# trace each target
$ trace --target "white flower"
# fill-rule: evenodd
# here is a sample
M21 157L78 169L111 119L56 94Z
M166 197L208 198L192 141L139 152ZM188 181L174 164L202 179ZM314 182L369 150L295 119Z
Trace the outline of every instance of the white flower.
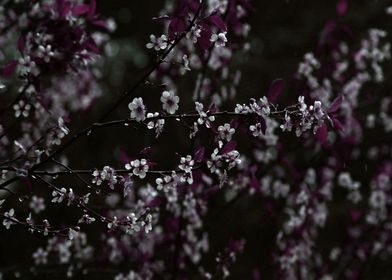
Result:
M152 49L153 48L157 51L166 49L168 45L167 40L167 36L165 35L161 35L158 39L155 35L151 34L150 36L150 40L151 42L146 44L146 46L148 49Z
M249 130L253 133L251 134L255 137L259 137L257 136L263 135L262 128L261 129L261 125L262 124L258 123L255 125L250 125Z
M41 45L39 46L38 47L38 51L37 53L38 57L42 58L47 64L50 60L55 54L52 50L52 46L51 45L47 45L45 46Z
M65 188L61 188L61 190L60 191L54 190L52 193L53 198L51 202L56 203L61 203L64 199L65 196L67 192Z
M44 199L40 197L38 197L34 195L33 197L32 195L31 201L29 205L30 207L36 214L44 210L45 210L45 206Z
M226 33L225 31L224 33L214 34L211 35L210 41L216 44L217 47L220 47L225 46L226 42L227 42Z
M162 132L164 128L165 120L160 118L155 118L157 119L151 120L152 121L148 122L147 127L149 129L153 129L155 128L156 137L158 137ZM155 117L159 117L159 113L157 112L153 113L149 113L147 114L147 118L150 119Z
M181 157L180 162L179 169L185 171L186 173L190 173L192 172L192 168L194 165L194 161L190 155L185 156L187 157Z
M198 40L201 36L201 29L197 26L193 26L190 32L187 33L187 38L192 40L193 43L196 44Z
M179 107L178 105L179 101L179 97L177 96L172 92L168 91L164 91L160 99L161 100L163 109L170 114L174 114L178 109Z
M285 118L285 123L281 125L280 124L280 128L284 131L291 131L292 129L292 125L293 127L291 120L291 118L287 112L286 111Z
M199 116L198 120L197 121L198 124L201 125L205 123L206 127L209 128L211 127L211 122L215 121L215 116L208 116L208 115L204 110L204 106L202 103L196 102L195 103L196 111L198 112Z
M128 107L131 112L131 118L134 119L139 122L144 121L146 117L146 111L145 107L143 103L143 99L139 97L140 98L134 98L132 102L130 103L129 103Z
M392 15L392 6L390 6L386 8L386 12L388 15Z
M11 209L7 212L4 213L5 219L4 217L3 224L7 230L8 229L9 229L11 225L15 224L16 223L12 220L13 218L15 213L13 208Z
M107 224L108 229L116 229L114 228L118 227L118 218L115 216L114 216L112 221Z
M62 117L59 117L58 120L58 126L64 135L64 136L68 134L69 133L69 129L65 126L64 121ZM62 136L61 138L63 138Z
M226 123L222 126L219 126L218 129L220 139L225 140L228 142L231 141L232 137L232 136L235 132L235 129L233 128L231 128L230 124Z
M38 248L37 251L34 252L32 256L36 265L43 265L47 264L47 260L48 252L47 252L41 248Z
M135 160L125 165L125 168L128 170L132 170L133 174L137 176L142 179L146 177L146 173L148 172L149 168L148 164L146 159L141 159L139 160Z
M93 223L96 219L95 218L88 215L89 214L85 214L79 219L78 223L81 224L89 224Z

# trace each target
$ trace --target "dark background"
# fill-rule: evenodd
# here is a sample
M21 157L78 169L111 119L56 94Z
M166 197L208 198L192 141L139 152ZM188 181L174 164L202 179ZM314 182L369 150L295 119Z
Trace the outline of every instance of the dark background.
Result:
M238 92L238 102L245 101L251 96L264 96L273 79L290 77L296 70L304 54L315 49L321 31L328 20L335 19L346 24L352 28L355 40L359 41L369 28L374 27L391 30L392 20L386 16L384 11L389 1L365 0L349 1L348 13L338 19L335 8L336 1L324 0L311 1L291 0L277 0L273 1L255 0L256 12L250 15L249 22L252 28L250 34L251 49L248 55L241 57L234 66L243 70L243 77ZM162 26L151 19L163 8L164 1L156 0L133 1L129 0L99 0L98 5L99 12L106 17L112 17L116 20L118 28L111 37L119 43L117 55L105 66L103 79L104 91L103 101L98 102L91 111L79 116L74 116L77 120L71 128L74 132L84 127L97 117L109 104L143 74L147 66L155 60L154 53L145 49L150 34L162 34ZM276 225L267 220L259 205L261 201L256 197L248 197L240 200L229 210L216 219L209 229L211 241L209 261L213 261L214 255L225 247L229 238L243 237L247 241L244 253L239 256L238 262L232 269L232 279L249 279L255 267L270 277L271 250L275 245ZM118 164L119 147L134 155L147 146L156 146L154 154L162 169L170 168L177 159L173 157L174 151L183 154L188 152L190 145L187 132L171 124L157 142L152 133L132 128L101 130L68 149L71 166L76 169L92 168ZM25 229L13 229L16 231L1 233L3 240L13 240L6 245L2 240L0 247L0 262L10 263L12 255L23 261L41 241L32 236L20 241L20 243L14 242L14 236L24 236ZM339 242L339 235L333 233L333 229L339 228L342 221L338 215L345 209L337 202L328 221L332 226L332 230L326 231L320 235L320 247L326 247ZM151 111L159 109L160 88L144 84L130 99L140 95L151 108ZM194 84L180 81L179 94L182 106L189 109L193 107L191 99ZM129 113L126 103L112 115L113 119L125 118ZM212 213L222 205L222 201L213 202ZM301 93L287 91L288 95L297 96ZM383 273L390 273L391 269L383 268ZM192 73L186 79L193 79Z

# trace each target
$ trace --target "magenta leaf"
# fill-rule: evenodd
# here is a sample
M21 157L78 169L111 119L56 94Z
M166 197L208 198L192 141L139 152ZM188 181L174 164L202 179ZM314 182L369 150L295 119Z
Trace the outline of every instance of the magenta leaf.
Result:
M281 79L277 79L273 81L268 91L268 95L267 96L268 100L272 103L276 103L276 102L278 98L282 92L283 86L283 80Z
M340 107L343 99L342 96L343 95L339 95L338 97L334 99L327 111L329 113L333 113L337 111Z
M194 160L197 162L202 162L204 158L205 152L205 148L202 146L200 146L197 150L194 155Z
M342 131L344 130L344 127L338 119L334 117L331 117L333 124L335 130Z
M104 20L93 20L91 23L96 26L101 27L106 29L108 26L106 21Z
M96 10L96 0L91 0L89 7L88 18L91 19L94 17Z
M347 0L339 0L339 1L336 6L336 11L339 16L342 16L347 12L348 4Z
M237 142L233 140L229 142L224 145L220 152L220 154L226 154L234 150L235 150L237 143Z
M200 23L199 26L201 29L200 36L198 39L198 43L201 48L205 50L207 50L211 45L211 40L210 42L212 32L211 31L210 27L206 24L204 23Z
M317 139L323 144L327 144L328 140L328 129L326 124L325 123L317 130L316 135Z
M361 215L361 211L359 210L354 209L350 209L349 211L351 220L354 221L358 221L360 219Z
M18 62L17 60L13 60L11 61L10 61L3 67L2 74L3 77L6 78L10 77L14 72L18 64Z
M219 110L218 109L215 103L211 103L208 110L210 113L215 113Z
M170 23L168 29L169 40L173 40L176 38L186 30L186 26L184 21L182 19L178 18L175 18L170 21Z
M82 15L87 13L91 10L90 9L89 5L84 4L80 4L75 6L72 8L72 14L76 16Z
M25 48L26 44L26 37L22 35L22 36L19 37L17 43L17 47L19 51L20 52L22 53Z
M209 20L222 31L227 31L227 28L225 23L219 15L215 14L209 17Z

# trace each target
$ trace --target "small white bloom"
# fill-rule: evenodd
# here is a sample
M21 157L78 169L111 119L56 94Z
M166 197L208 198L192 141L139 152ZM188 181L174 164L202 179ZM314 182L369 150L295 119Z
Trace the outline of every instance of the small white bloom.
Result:
M143 101L143 99L139 97L140 98L134 98L132 102L130 103L129 103L128 107L131 112L131 118L134 119L139 122L144 121L146 117L146 110Z
M179 107L178 105L179 101L179 97L177 96L172 92L168 91L164 91L160 99L161 100L163 109L170 114L174 114L178 109Z
M5 219L4 217L3 224L7 230L8 229L9 229L11 225L15 224L16 223L12 220L14 217L14 215L15 213L13 208L12 207L9 211L4 213Z
M52 46L50 45L45 45L47 46L40 45L39 47L38 45L38 49L37 53L38 57L42 58L47 64L50 60L55 54L52 50Z
M226 123L222 126L219 126L218 129L220 139L225 140L228 142L231 141L232 137L232 136L235 132L235 129L233 128L231 128L230 124Z
M390 6L386 8L386 12L388 15L392 15L392 6Z
M45 206L44 199L40 197L38 197L34 195L35 196L32 196L31 200L29 205L30 207L36 214L44 210L45 210Z
M137 176L142 179L146 177L146 173L148 172L149 168L148 164L146 159L141 159L139 160L135 160L125 165L125 168L128 170L132 170L133 174Z
M162 132L164 128L165 120L161 118L157 118L148 122L147 127L149 129L155 129L156 137L158 137ZM159 117L159 113L157 112L153 113L149 113L147 114L147 118L150 119L155 117Z
M166 49L168 46L168 40L166 35L161 35L161 36L157 38L155 35L151 34L150 36L150 40L151 42L146 44L146 46L148 49L152 49L153 48L157 51Z
M226 33L227 32L223 32L223 33L216 34L212 34L210 40L211 42L215 43L217 47L221 47L225 46L226 42L227 42Z
M179 168L181 170L185 171L186 173L190 173L192 172L192 168L194 165L194 161L190 155L185 156L187 157L181 157Z
M43 265L47 264L47 260L48 252L41 248L38 248L37 251L34 252L32 256L36 265Z

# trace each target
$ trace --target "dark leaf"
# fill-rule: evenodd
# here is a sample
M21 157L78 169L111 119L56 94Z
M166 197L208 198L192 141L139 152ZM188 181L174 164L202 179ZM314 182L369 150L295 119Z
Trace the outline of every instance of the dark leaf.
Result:
M169 40L173 40L175 39L186 30L186 26L184 21L182 19L178 18L175 18L171 20L168 28L168 34Z
M237 142L233 140L229 142L224 145L220 152L220 154L226 154L234 150L235 150L237 143Z
M215 103L211 103L208 110L210 113L215 113L219 110L218 109Z
M25 48L26 44L26 40L25 35L24 37L23 35L19 37L17 43L17 47L19 51L20 52L22 53Z
M325 123L317 130L316 135L317 139L323 144L327 144L328 138L328 129L326 124Z
M17 60L13 60L11 61L10 61L3 67L2 74L3 77L6 78L10 77L14 72L18 64L18 62Z
M89 7L88 18L91 19L94 17L96 10L96 0L91 0Z
M203 161L205 153L205 148L202 146L200 146L197 150L194 155L194 158L195 162L199 162L198 163Z
M275 103L282 92L283 86L283 80L281 79L277 79L273 81L269 89L267 97L268 99L271 103Z
M329 113L333 113L337 111L340 107L343 99L342 95L339 95L338 97L334 99L327 111Z
M330 118L332 119L333 125L335 130L342 131L344 130L344 127L338 119L334 117Z
M336 11L339 16L342 16L347 12L348 4L347 0L339 0L339 1L336 5Z
M211 45L211 40L210 42L212 32L211 31L210 27L207 24L203 23L199 23L199 27L201 28L200 36L198 39L198 43L201 48L205 50L207 50Z
M75 6L72 8L72 14L76 16L77 16L88 13L90 9L89 5L84 4L80 4Z
M227 31L227 28L225 23L219 15L215 14L209 17L209 20L215 25L222 31Z

